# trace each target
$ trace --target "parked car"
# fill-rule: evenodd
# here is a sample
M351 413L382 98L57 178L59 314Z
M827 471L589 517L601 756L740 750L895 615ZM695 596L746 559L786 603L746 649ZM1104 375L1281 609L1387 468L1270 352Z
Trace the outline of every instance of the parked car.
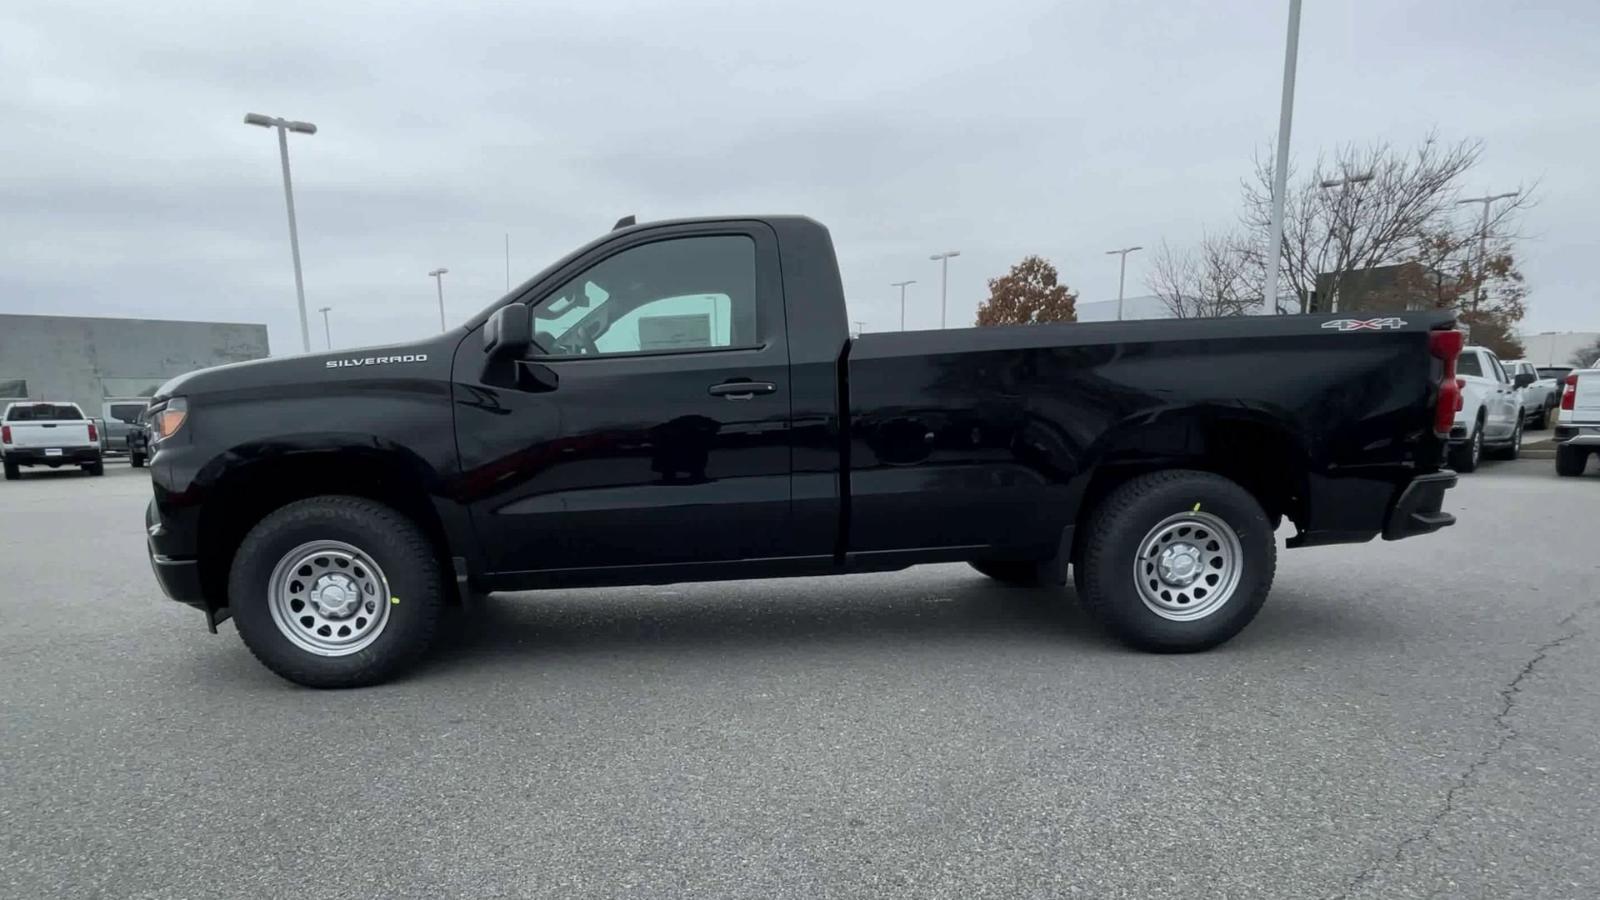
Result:
M135 468L143 467L148 461L151 452L149 447L150 439L149 425L146 412L142 411L129 427L126 437L126 446L131 466Z
M104 475L99 429L95 423L87 418L76 404L39 401L9 403L0 417L0 457L6 481L19 479L21 467L77 465L91 475Z
M1566 376L1560 406L1561 412L1553 438L1556 443L1556 468L1559 475L1574 476L1582 474L1590 456L1600 454L1600 367L1572 371Z
M167 595L204 611L211 628L231 616L248 648L277 674L303 684L329 687L376 683L401 672L430 646L443 607L467 592L891 571L922 563L965 561L1002 583L1059 584L1070 574L1083 603L1117 638L1146 651L1198 651L1230 639L1256 615L1272 585L1280 520L1296 524L1289 548L1425 535L1455 522L1440 506L1457 476L1440 465L1460 394L1453 364L1464 340L1447 311L1368 319L1298 316L1035 325L850 336L844 295L828 230L806 217L741 217L622 226L558 262L458 328L410 345L244 363L192 373L161 386L151 404L153 498L145 521L154 572Z
M1515 383L1519 376L1527 376L1527 385L1523 390L1522 402L1526 428L1543 429L1549 426L1552 412L1559 401L1560 385L1557 379L1543 376L1533 364L1525 360L1513 360L1501 363L1507 374Z
M1560 389L1565 383L1566 376L1574 370L1572 366L1547 366L1536 368L1541 379L1549 380L1557 385L1556 395L1559 403Z
M1456 361L1457 382L1462 396L1462 405L1456 414L1450 433L1449 464L1458 472L1474 472L1485 452L1500 458L1515 459L1520 453L1524 421L1523 389L1533 382L1530 373L1509 376L1493 352L1484 347L1466 347Z
M149 404L145 399L129 399L127 400L108 400L102 405L106 424L104 435L108 453L119 455L129 452L129 435L137 426L137 421Z

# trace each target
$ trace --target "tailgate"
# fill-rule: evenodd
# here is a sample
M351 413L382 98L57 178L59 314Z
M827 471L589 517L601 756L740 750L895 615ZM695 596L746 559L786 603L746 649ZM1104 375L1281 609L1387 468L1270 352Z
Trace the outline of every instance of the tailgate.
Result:
M1570 416L1563 417L1566 421L1575 423L1579 422L1590 423L1600 422L1600 369L1576 372L1576 391L1573 409Z
M57 448L94 446L88 435L88 422L84 420L65 420L57 422L6 422L12 433L11 446L21 449L28 448Z

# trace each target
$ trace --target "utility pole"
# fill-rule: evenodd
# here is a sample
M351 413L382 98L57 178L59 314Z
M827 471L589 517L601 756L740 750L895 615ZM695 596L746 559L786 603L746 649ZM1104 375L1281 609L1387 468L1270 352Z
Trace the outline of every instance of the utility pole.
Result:
M310 353L308 320L303 285L302 269L299 248L286 136L289 131L309 135L317 134L317 126L312 123L290 120L253 113L244 116L244 123L263 127L276 128L278 140L288 219L295 282L302 339L303 352Z
M930 260L941 262L941 329L946 328L947 316L947 301L948 267L949 259L960 255L960 251L950 250L930 255Z
M1484 285L1486 277L1486 239L1491 205L1497 200L1513 198L1519 195L1520 190L1494 195L1459 200L1458 205L1477 203L1482 205L1482 216L1479 235L1478 272L1478 282L1474 295L1474 310L1483 303L1484 296Z
M900 282L891 283L891 286L900 288L900 330L905 331L906 290L906 286L917 283L914 279Z
M325 337L327 349L331 350L331 329L329 323L329 318L330 306L324 306L319 309L323 316L325 327Z
M1272 204L1266 280L1263 305L1270 303L1275 311L1279 311L1277 296L1282 240L1287 175L1301 11L1301 0L1290 0L1276 160L1274 166Z
M447 330L442 292L442 276L448 272L447 268L441 267L429 272L428 275L435 278L438 291L439 312L442 332Z
M1124 248L1106 251L1107 255L1120 255L1119 276L1119 287L1117 301L1117 320L1122 322L1124 315L1124 291L1127 254L1143 249L1142 246L1132 246Z

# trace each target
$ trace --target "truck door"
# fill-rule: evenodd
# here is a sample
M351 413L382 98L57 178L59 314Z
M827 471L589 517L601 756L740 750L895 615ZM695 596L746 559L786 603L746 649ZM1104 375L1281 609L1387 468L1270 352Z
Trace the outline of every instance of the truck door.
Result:
M1509 437L1514 428L1519 401L1518 392L1500 361L1493 353L1485 351L1485 355L1490 363L1489 375L1493 381L1486 432L1486 437L1493 440L1502 440Z
M483 380L476 333L463 344L455 363L456 428L468 504L491 571L506 572L723 561L781 555L790 538L790 412L787 347L775 236L764 224L681 225L626 235L587 254L530 292L536 343L518 388L492 386Z

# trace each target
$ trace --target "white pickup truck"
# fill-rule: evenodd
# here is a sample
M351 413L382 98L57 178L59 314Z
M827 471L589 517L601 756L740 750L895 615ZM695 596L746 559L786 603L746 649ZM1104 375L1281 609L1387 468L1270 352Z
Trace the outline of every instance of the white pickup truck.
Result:
M1600 454L1600 367L1572 371L1565 376L1558 420L1553 436L1556 443L1556 469L1560 476L1577 476L1583 473L1589 456Z
M1449 437L1449 460L1452 468L1462 473L1473 472L1486 451L1502 458L1515 459L1520 453L1525 414L1524 389L1535 381L1536 373L1509 374L1493 352L1483 347L1467 347L1462 350L1456 365L1457 381L1462 396Z
M105 474L98 427L73 403L27 401L9 404L0 416L0 458L6 480L17 480L23 466L46 466L57 468L66 465L79 465L86 473L97 476Z

